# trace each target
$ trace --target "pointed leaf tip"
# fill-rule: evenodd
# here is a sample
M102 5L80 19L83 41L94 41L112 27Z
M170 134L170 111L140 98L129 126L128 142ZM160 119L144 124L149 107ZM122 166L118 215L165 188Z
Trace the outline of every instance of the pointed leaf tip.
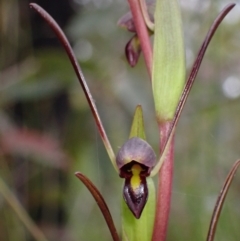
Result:
M146 140L145 130L144 126L143 111L141 105L138 105L135 110L134 116L133 119L130 133L129 138L129 139L133 137L138 137L144 140Z

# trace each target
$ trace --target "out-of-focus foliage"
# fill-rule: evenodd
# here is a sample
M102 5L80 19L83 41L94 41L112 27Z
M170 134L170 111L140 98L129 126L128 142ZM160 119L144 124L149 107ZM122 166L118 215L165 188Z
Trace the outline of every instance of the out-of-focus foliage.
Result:
M18 198L24 207L50 240L96 240L100 237L105 240L110 240L109 232L93 199L82 184L73 175L75 171L81 171L93 181L104 195L120 232L120 210L122 190L122 181L111 166L98 134L86 101L66 56L49 27L30 10L27 1L14 1L1 0L0 5L0 169L0 175ZM168 240L204 240L216 198L227 173L236 159L240 157L239 147L240 141L240 97L240 44L240 10L238 5L224 21L210 45L177 130L176 139L175 164L172 209L171 213ZM155 120L151 89L142 58L134 70L128 66L124 56L124 48L130 34L116 27L117 20L128 10L127 1L96 0L54 1L39 1L38 3L53 15L64 29L73 46L94 97L104 124L115 151L127 140L133 113L137 103L143 106L147 139L157 151L158 145L157 127ZM193 1L181 0L188 71L208 28L219 11L229 1ZM240 212L239 175L237 175L225 204L217 232L216 240L240 240L239 226ZM0 196L0 241L30 240L30 236L17 216Z

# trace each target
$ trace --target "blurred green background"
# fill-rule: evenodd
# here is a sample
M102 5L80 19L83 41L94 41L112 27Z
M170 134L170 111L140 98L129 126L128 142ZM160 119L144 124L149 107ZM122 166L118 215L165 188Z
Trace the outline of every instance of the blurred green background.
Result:
M82 91L64 51L47 25L28 6L28 0L0 0L0 176L8 186L50 241L107 240L111 240L110 234L94 200L83 185L73 174L77 171L81 171L93 181L102 193L108 204L119 232L121 231L120 205L122 180L117 175L110 163ZM240 155L240 9L238 5L223 22L209 47L177 129L176 139L174 179L168 241L205 240L215 201L229 170ZM70 40L96 102L103 122L113 147L116 152L128 137L133 113L136 105L140 103L143 107L148 141L158 153L159 140L155 118L150 84L142 58L135 68L129 68L124 55L124 47L132 35L117 27L116 23L121 16L128 11L127 1L117 0L40 0L36 2L47 10L57 21L64 30ZM190 0L181 0L188 72L207 31L217 14L230 1ZM237 174L225 203L217 231L216 241L240 240L239 222L240 218L240 173ZM34 240L16 214L0 195L0 241Z

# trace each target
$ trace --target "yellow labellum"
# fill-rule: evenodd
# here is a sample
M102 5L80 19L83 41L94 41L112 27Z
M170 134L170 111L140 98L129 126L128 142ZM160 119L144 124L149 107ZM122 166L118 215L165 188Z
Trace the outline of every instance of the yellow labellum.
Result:
M134 164L131 169L133 175L132 176L130 182L130 184L133 190L134 190L138 189L141 183L140 172L141 174L142 169L140 165L136 164Z

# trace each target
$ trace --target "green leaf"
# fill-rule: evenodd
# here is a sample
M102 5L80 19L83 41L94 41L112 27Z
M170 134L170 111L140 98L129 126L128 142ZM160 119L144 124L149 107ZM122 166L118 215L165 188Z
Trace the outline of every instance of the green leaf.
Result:
M147 178L147 182L149 193L148 200L140 218L141 219L136 219L131 212L128 207L124 200L122 200L122 232L123 241L150 241L151 239L153 230L155 214L156 200L155 189L153 181L151 178Z
M131 128L130 135L129 134L129 139L133 137L138 137L144 140L146 140L146 137L145 133L144 124L143 113L141 105L138 105L135 110L135 111Z
M177 0L157 0L155 14L155 33L154 42L153 65L153 70L152 83L155 106L158 122L165 122L173 119L178 102L184 85L185 75L185 58L182 25L180 9Z

